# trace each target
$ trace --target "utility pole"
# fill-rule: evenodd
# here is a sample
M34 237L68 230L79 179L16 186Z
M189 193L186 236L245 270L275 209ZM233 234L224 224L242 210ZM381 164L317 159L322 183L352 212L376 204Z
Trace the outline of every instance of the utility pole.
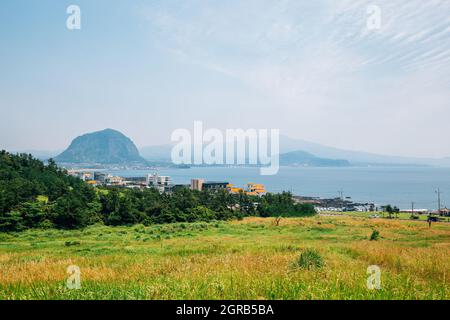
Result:
M439 187L436 192L438 197L438 213L440 216L441 212L441 192Z
M339 197L341 201L341 209L344 205L344 201L343 192L345 191L341 190L338 190Z
M413 201L412 204L412 208L411 213L412 217L416 216L414 214L414 207L415 203Z

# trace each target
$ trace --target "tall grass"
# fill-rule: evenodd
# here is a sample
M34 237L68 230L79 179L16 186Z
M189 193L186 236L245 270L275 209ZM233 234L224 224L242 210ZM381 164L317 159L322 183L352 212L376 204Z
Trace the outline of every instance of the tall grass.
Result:
M0 234L0 299L449 299L450 241L450 224L435 223L431 229L423 222L366 219L349 217L314 217L299 219L286 219L278 226L274 226L272 219L248 218L242 221L124 227L93 226L81 231L43 230L31 230L16 234ZM69 265L78 265L81 270L81 290L71 290L66 288L66 270ZM382 289L371 291L366 288L368 265L378 265L381 269ZM291 268L305 252L303 265L308 266L310 262L321 267ZM370 236L375 228L384 236L377 241L370 241Z

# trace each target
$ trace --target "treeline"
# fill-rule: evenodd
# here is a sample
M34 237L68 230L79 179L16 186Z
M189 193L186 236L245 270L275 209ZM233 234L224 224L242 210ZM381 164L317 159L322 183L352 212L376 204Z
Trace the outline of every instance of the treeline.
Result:
M143 190L108 187L94 188L77 178L69 176L66 171L59 168L53 160L49 160L47 165L27 154L14 155L4 151L0 151L0 231L19 231L31 228L55 228L70 229L81 228L96 223L103 223L109 225L131 225L139 223L145 224L240 219L246 216L306 216L316 214L313 206L294 203L291 193L269 194L262 197L249 196L244 194L231 194L225 191L212 192L204 191L192 191L187 188L181 188L169 194L161 194L155 189L147 189Z

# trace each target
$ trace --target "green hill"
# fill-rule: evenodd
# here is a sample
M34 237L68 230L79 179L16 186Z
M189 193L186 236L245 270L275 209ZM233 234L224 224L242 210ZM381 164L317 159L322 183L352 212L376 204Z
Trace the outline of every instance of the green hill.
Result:
M95 190L79 179L69 176L65 171L58 168L53 160L49 160L48 165L26 154L13 155L5 151L0 151L0 231L18 231L29 228L45 228L54 226L64 228L84 227L97 219L97 211L95 207L96 195Z

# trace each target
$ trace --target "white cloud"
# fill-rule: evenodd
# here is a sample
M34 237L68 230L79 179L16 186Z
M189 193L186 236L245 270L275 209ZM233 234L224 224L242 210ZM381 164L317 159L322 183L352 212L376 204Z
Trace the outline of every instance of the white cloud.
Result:
M166 1L145 9L146 18L151 28L152 39L186 63L192 63L235 78L244 84L279 99L280 105L274 106L278 111L281 106L287 111L307 118L316 119L324 114L331 114L335 123L346 122L349 116L362 123L369 113L380 124L391 123L382 116L389 113L418 122L425 118L430 121L423 101L433 102L446 117L450 117L450 17L450 1L396 0L361 1L347 0L331 1L265 0L223 1L192 1L180 7L178 1ZM366 7L376 3L381 9L381 29L373 31L366 29ZM350 130L343 129L341 139L353 137L359 146L364 145L365 133L356 138ZM376 151L381 152L387 138L379 133L380 141ZM318 135L316 139L333 145L332 137ZM310 127L306 126L297 135L304 135ZM393 148L401 144L401 140L393 142ZM450 146L444 151L450 155ZM414 150L403 150L405 154Z

